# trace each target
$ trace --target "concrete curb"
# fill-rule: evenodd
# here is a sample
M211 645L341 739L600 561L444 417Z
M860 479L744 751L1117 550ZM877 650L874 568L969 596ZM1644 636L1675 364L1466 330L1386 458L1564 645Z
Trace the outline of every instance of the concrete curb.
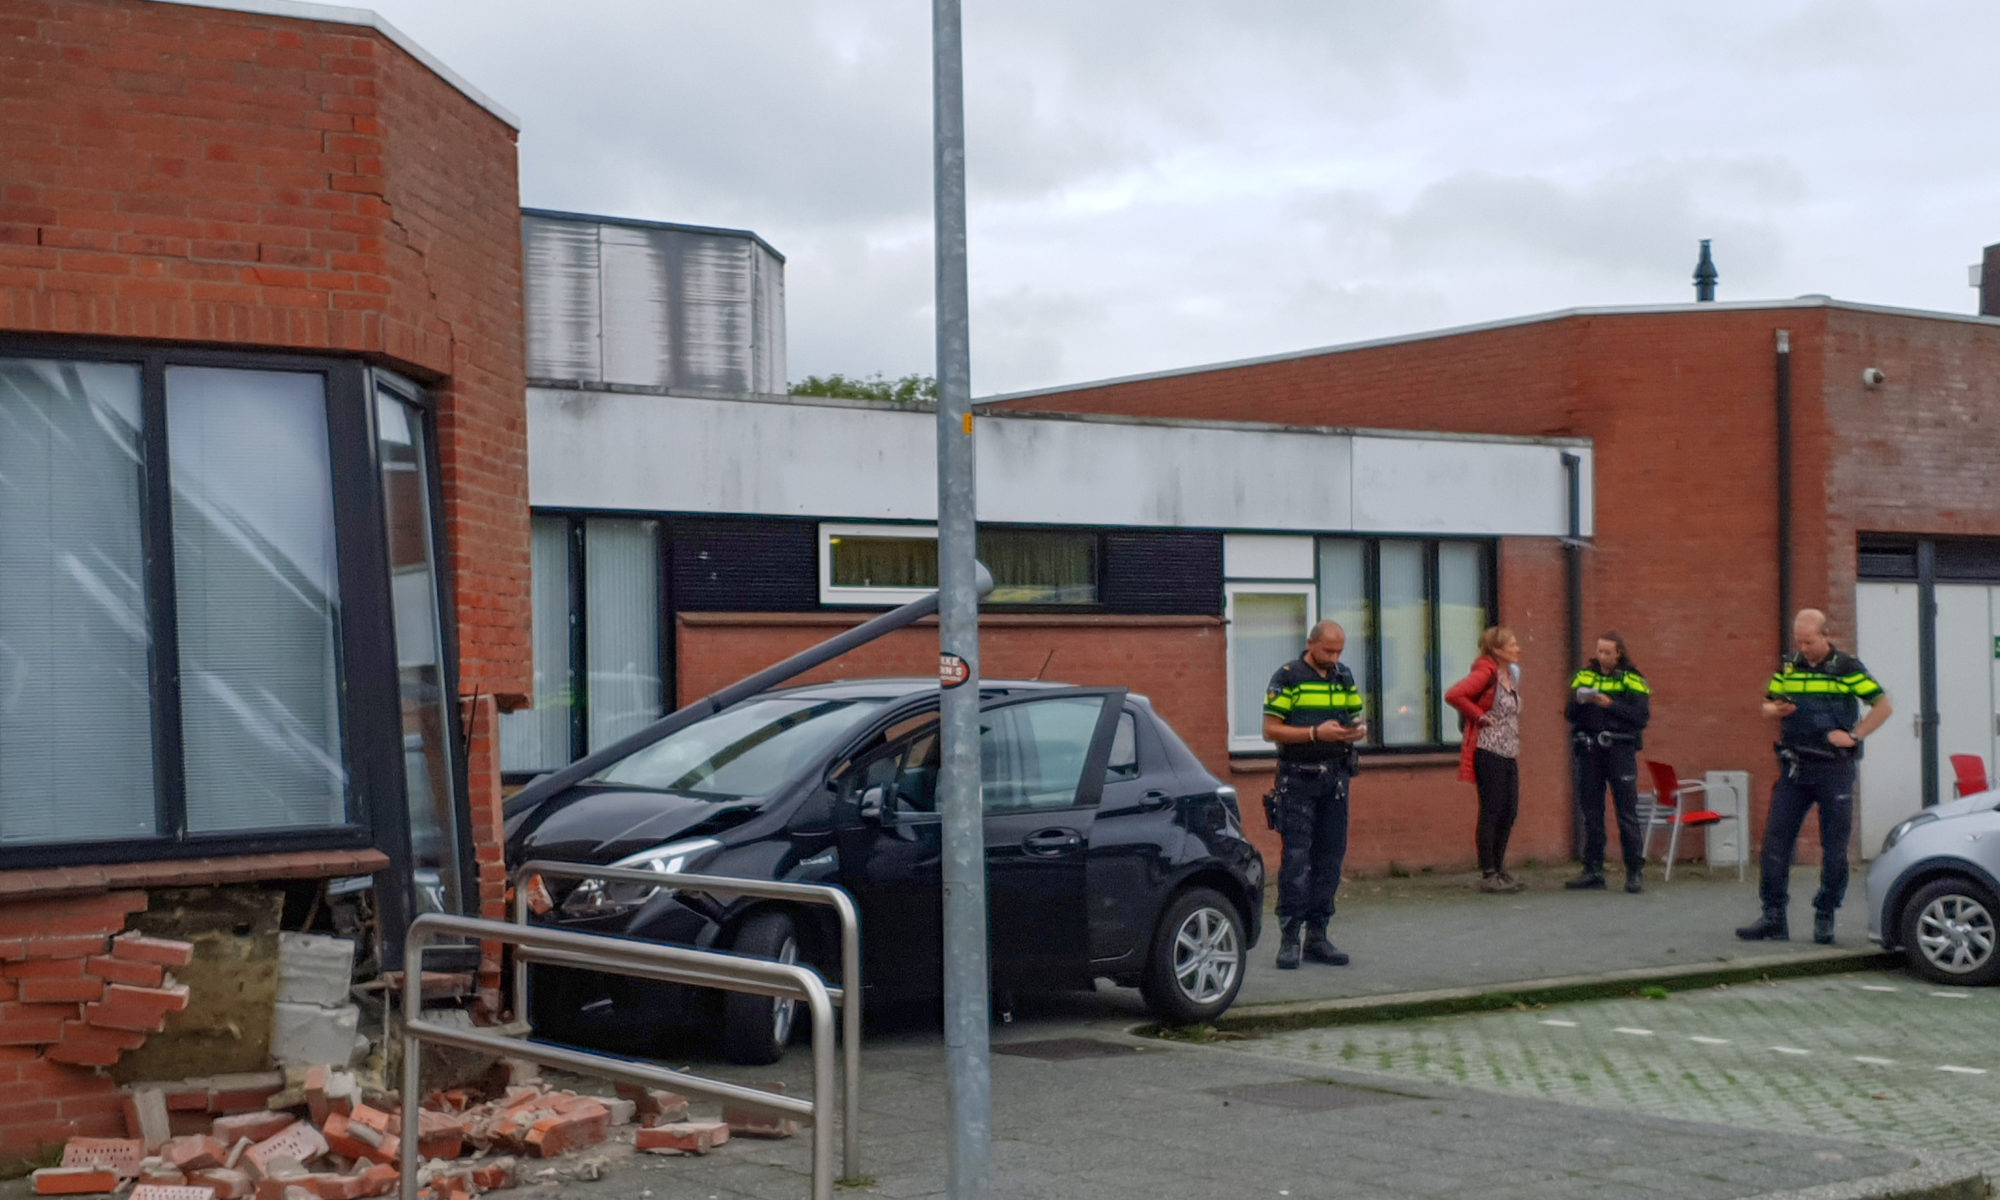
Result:
M1884 1176L1765 1194L1750 1200L1985 1200L1993 1194L1985 1174L1934 1151L1904 1148L1919 1161L1916 1167Z
M1766 979L1805 977L1893 967L1901 961L1900 955L1838 949L1730 960L1726 962L1635 968L1590 975L1562 977L1488 986L1369 996L1259 1004L1233 1008L1213 1023L1218 1029L1231 1032L1262 1032L1426 1017L1628 995L1641 986L1685 990Z

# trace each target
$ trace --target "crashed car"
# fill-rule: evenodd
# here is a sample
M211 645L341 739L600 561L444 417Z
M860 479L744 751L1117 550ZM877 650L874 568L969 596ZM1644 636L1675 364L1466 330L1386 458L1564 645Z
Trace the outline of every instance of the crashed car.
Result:
M1097 978L1136 988L1163 1022L1209 1022L1233 1003L1259 929L1265 879L1260 855L1243 836L1235 791L1210 773L1145 699L1121 689L987 681L981 685L981 761L992 986L1001 993L1092 988ZM860 909L866 1002L933 999L942 993L941 824L937 806L940 692L936 679L866 679L759 693L671 733L509 817L509 862L550 860L843 886ZM810 965L838 981L838 931L828 910L628 883L550 879L536 885L545 922L567 929L640 938ZM718 1028L726 1057L741 1064L775 1062L791 1037L797 1003L539 965L530 982L530 1018L543 1033L589 1045L688 1024Z

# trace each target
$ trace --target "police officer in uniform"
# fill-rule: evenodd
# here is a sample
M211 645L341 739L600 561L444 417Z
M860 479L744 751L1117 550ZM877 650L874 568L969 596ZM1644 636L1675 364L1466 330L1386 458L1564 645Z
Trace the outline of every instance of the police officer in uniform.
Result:
M1578 797L1584 820L1583 872L1564 886L1571 890L1603 890L1607 886L1603 868L1606 843L1604 792L1609 785L1626 873L1625 892L1636 894L1643 890L1644 845L1637 809L1637 751L1642 748L1642 734L1650 719L1650 688L1631 662L1622 635L1607 631L1597 640L1594 658L1572 678L1566 715L1571 724Z
M1786 657L1770 682L1761 711L1781 722L1777 749L1781 774L1774 788L1761 853L1761 919L1735 932L1743 940L1788 940L1788 882L1795 842L1809 808L1818 805L1822 848L1821 885L1814 899L1814 941L1825 945L1834 942L1835 912L1843 900L1849 874L1848 847L1852 824L1855 765L1862 741L1893 714L1887 694L1859 661L1831 644L1825 614L1808 608L1794 618L1795 654ZM1870 708L1856 721L1862 702Z
M1366 738L1362 699L1350 669L1339 661L1345 645L1344 630L1335 622L1323 621L1312 627L1303 656L1280 667L1270 681L1264 707L1262 736L1279 747L1277 784L1266 799L1267 817L1283 841L1277 914L1282 928L1277 968L1297 969L1302 957L1330 965L1346 965L1350 959L1327 939L1326 926L1331 917L1347 841L1349 784L1356 762L1355 744Z

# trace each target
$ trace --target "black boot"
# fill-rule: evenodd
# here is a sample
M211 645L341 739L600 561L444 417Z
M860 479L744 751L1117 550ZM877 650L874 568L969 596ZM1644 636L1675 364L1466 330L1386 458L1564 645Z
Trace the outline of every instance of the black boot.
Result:
M1629 894L1640 894L1643 890L1643 868L1637 867L1627 868L1624 890Z
M1607 883L1601 867L1585 865L1581 873L1576 877L1565 882L1564 887L1568 890L1605 890Z
M1782 910L1766 910L1759 920L1748 926L1738 928L1735 932L1738 938L1748 941L1789 941L1787 914Z
M1280 945L1276 960L1276 968L1284 970L1292 970L1300 967L1301 957L1300 932L1298 923L1288 922L1282 928Z
M1308 928L1303 951L1304 957L1316 963L1335 966L1345 966L1350 962L1350 956L1336 948L1328 939L1323 926Z
M1835 918L1832 912L1815 912L1813 939L1816 944L1827 945L1833 944L1835 940Z

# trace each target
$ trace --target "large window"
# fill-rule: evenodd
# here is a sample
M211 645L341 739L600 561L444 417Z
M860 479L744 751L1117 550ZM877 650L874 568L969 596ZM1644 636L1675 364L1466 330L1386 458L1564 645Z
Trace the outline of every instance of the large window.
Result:
M1402 750L1435 748L1456 743L1456 721L1443 700L1444 691L1470 668L1481 631L1491 623L1494 603L1492 542L1468 540L1231 535L1226 548L1229 681L1230 749L1237 752L1268 752L1272 747L1261 738L1261 696L1272 671L1301 652L1309 626L1316 620L1337 620L1347 633L1343 658L1364 694L1371 732L1368 748Z
M660 524L652 519L534 516L532 564L534 692L532 708L504 716L501 727L502 771L521 776L553 770L637 731L662 715L666 696L663 671Z
M407 792L416 841L429 841L442 888L455 888L458 830L449 673L438 586L421 393L375 402L365 366L328 360L139 349L84 352L40 342L30 352L0 353L0 866L370 844L376 818L394 819ZM398 671L403 679L402 729L395 722Z
M821 525L821 601L828 604L902 604L938 587L936 529L930 525L826 524ZM1095 531L1012 527L981 527L978 532L978 556L994 575L995 588L985 603L1028 605L1090 605L1098 602L1099 538Z

